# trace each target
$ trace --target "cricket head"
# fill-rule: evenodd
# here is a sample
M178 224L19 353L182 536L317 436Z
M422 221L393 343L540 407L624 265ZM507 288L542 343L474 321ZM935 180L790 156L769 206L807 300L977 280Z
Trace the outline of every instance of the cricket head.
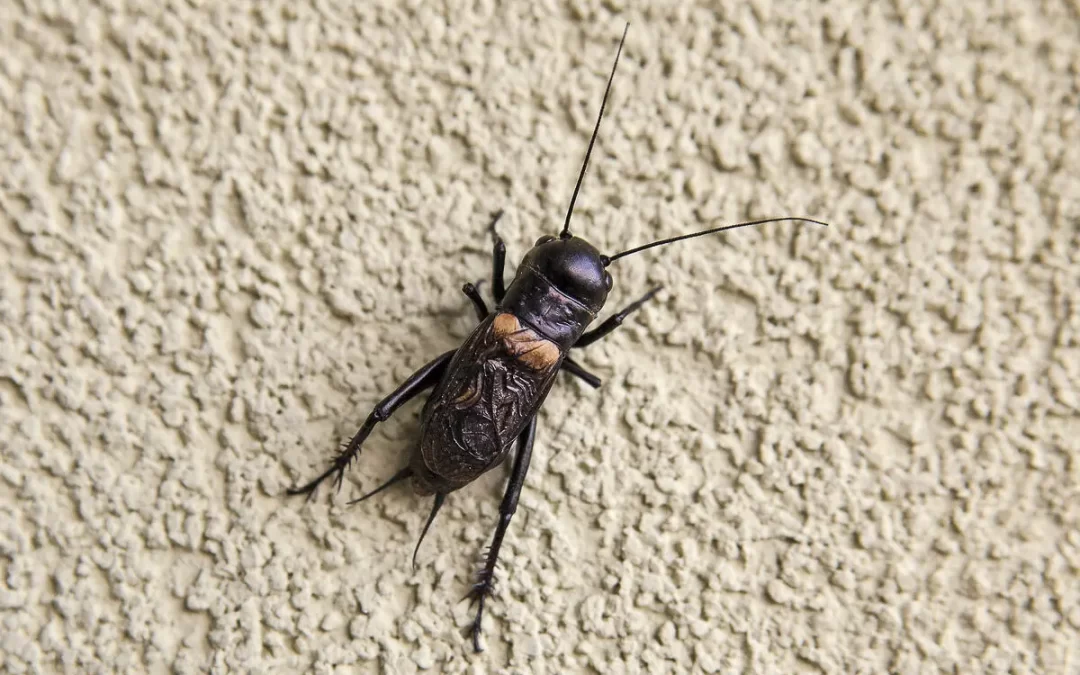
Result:
M592 245L584 239L574 236L563 238L547 235L537 240L534 246L523 259L520 267L529 269L541 276L566 295L583 304L594 314L602 308L613 285L612 277L605 268L604 256Z

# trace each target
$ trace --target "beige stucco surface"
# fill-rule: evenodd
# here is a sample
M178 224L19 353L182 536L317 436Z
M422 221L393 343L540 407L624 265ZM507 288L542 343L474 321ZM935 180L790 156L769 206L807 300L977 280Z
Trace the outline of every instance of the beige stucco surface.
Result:
M7 673L346 673L361 672L1080 673L1080 9L1075 2L666 2L474 3L51 1L0 0L0 671ZM574 230L606 252L730 220L798 213L829 220L829 230L785 223L696 241L616 262L610 311L660 283L667 289L616 333L578 358L605 381L599 392L563 375L542 411L531 474L505 546L482 656L459 634L472 617L462 597L496 520L503 469L451 496L412 570L409 559L430 503L401 486L357 507L344 504L403 466L417 435L418 401L376 430L337 497L323 489L310 505L282 493L321 470L378 399L426 361L462 341L476 321L459 287L489 274L488 214L500 207L512 265L539 235L558 230L624 20L633 22L604 129L577 211Z

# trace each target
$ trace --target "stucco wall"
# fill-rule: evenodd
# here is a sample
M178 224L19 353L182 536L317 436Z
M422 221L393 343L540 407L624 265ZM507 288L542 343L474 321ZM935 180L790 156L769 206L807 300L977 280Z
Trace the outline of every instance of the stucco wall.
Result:
M186 2L5 2L0 7L0 664L3 672L577 672L1080 673L1080 234L1080 19L1076 2L674 2L645 9L620 2L510 3ZM829 230L785 223L697 241L618 261L609 312L659 283L667 289L619 331L578 358L605 381L599 392L563 375L542 411L532 469L503 553L498 594L488 608L486 654L475 656L460 633L472 616L462 597L495 524L504 470L450 496L412 571L408 560L430 504L402 486L354 508L343 505L404 465L421 405L413 403L375 432L336 498L286 499L282 491L320 472L376 401L421 364L464 339L476 320L459 286L489 274L488 214L500 207L512 265L536 238L559 228L624 20L633 22L605 125L578 207L574 229L605 252L739 218L794 214L828 219Z

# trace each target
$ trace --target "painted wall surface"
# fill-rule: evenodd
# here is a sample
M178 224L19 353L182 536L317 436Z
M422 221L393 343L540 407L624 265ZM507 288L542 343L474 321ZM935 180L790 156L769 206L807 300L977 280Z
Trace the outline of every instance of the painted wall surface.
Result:
M1080 663L1080 11L1075 2L734 2L459 2L7 0L0 5L0 665L4 673L483 673L1079 673ZM614 334L576 357L604 381L598 392L562 374L541 414L532 468L504 548L482 656L460 635L473 616L462 598L494 529L505 468L450 496L412 570L409 559L431 503L402 485L356 507L345 504L400 469L417 439L418 400L376 430L338 495L324 488L310 504L283 493L321 471L378 400L429 359L461 342L476 322L461 285L490 275L489 213L501 208L511 270L535 239L560 227L624 21L633 22L604 125L576 212L575 230L606 252L735 220L789 214L828 219L830 229L785 223L693 241L618 261L608 313L661 283L666 289Z

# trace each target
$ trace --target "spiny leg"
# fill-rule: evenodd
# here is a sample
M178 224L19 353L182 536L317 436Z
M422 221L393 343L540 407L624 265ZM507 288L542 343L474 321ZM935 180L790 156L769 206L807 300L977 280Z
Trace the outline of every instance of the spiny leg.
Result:
M663 286L658 286L647 293L642 297L607 319L596 328L583 334L573 346L578 348L587 346L608 335L623 323L626 318L654 296L661 290Z
M310 500L319 485L330 476L335 476L334 481L336 488L340 490L345 472L352 461L358 455L362 445L378 423L387 420L397 409L427 388L433 386L440 380L456 350L452 350L441 355L418 370L393 392L379 403L369 415L362 426L325 472L305 485L287 490L290 495L306 494Z
M475 652L483 651L480 645L481 624L485 600L493 591L494 573L502 541L518 504L518 500L529 467L536 429L536 417L534 416L519 435L511 476L499 510L500 518L483 566L478 573L477 580L467 596L478 604L477 613L471 628L471 634Z
M478 285L479 284L467 283L463 285L462 290L472 303L476 312L478 319L482 321L488 316L489 312L486 304L479 292Z
M496 225L503 214L503 210L499 210L493 215L493 219L489 227L491 233L493 238L493 261L492 290L495 301L497 305L502 302L505 292L505 282L504 277L506 248L502 239L496 229Z
M593 388L598 388L602 385L602 380L588 371L582 366L569 357L563 360L562 369L569 374L577 377Z

